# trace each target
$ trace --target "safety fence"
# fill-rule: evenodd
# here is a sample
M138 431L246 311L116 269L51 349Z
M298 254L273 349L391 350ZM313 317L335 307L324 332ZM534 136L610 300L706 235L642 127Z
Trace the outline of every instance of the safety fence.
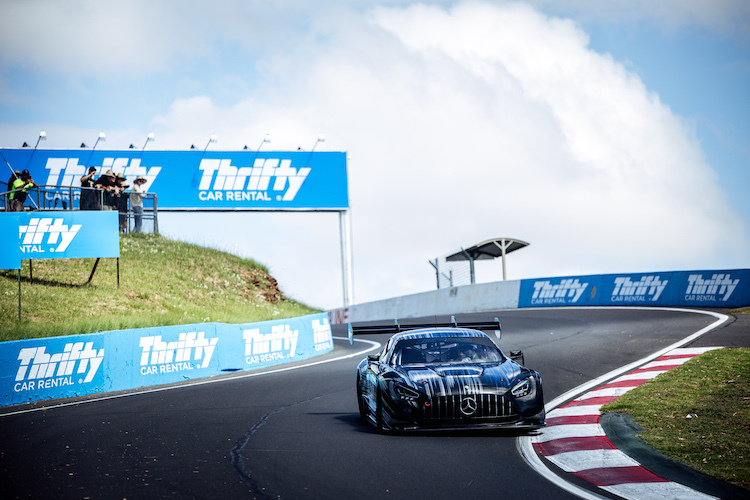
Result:
M117 196L108 195L103 189L82 187L43 185L38 185L28 189L24 211L55 211L100 210L105 211L110 210L119 212L119 223L121 232L130 232L136 230L136 215L141 215L141 227L139 232L159 234L157 194L153 193L145 193L142 199L143 203L143 209L142 214L136 214L131 204L128 190ZM10 191L6 182L0 181L0 211L10 211Z
M328 315L321 313L296 318L243 324L206 323L114 331L58 337L1 342L0 350L0 407L48 399L64 398L167 384L208 377L239 371L254 370L305 359L329 352L334 348Z

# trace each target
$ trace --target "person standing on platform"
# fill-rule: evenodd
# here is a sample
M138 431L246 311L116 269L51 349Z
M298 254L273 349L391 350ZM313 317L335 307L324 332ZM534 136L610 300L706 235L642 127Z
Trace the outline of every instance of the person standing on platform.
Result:
M14 212L24 212L24 205L29 189L36 186L36 185L32 179L28 170L23 170L20 177L13 182L12 188L13 192L10 195L10 210Z
M91 166L88 170L88 173L80 178L81 185L80 206L80 210L100 210L100 192L94 189L96 182L93 177L96 173L96 167Z
M134 216L135 223L134 228L134 233L140 233L142 229L143 201L143 198L146 192L144 185L148 181L139 175L134 181L130 194L130 203Z
M111 170L107 170L104 174L99 177L95 183L95 187L99 188L103 190L103 204L102 208L105 210L111 210L115 209L113 197L113 193L115 189L115 176Z

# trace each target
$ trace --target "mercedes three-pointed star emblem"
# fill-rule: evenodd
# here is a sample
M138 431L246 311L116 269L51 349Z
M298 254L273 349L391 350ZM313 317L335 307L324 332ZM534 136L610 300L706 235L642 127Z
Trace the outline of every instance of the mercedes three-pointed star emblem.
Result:
M477 403L475 399L470 396L466 396L461 400L460 405L460 409L463 414L467 416L471 416L474 415L477 409Z

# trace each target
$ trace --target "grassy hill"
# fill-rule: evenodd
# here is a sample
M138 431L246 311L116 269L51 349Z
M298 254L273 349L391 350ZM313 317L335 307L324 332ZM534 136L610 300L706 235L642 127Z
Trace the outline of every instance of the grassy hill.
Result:
M266 268L258 263L217 250L171 240L157 235L129 234L120 237L121 256L119 260L120 284L117 288L117 259L101 259L90 283L89 279L96 259L69 259L33 260L30 269L28 260L22 261L21 280L21 322L18 321L18 271L0 271L0 341L145 327L207 322L244 323L304 315L319 311L285 297Z

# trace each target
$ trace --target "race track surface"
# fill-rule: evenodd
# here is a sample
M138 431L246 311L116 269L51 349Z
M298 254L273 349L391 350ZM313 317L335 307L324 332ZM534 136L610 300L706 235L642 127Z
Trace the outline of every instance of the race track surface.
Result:
M388 336L362 336L350 347L344 327L334 325L335 352L289 367L215 378L211 382L99 399L34 409L31 405L0 409L0 498L220 498L415 498L576 498L540 477L518 456L515 435L501 432L432 433L383 436L359 420L354 383L356 366L374 342L384 343ZM614 309L550 309L503 311L491 314L460 315L457 319L490 320L498 315L503 325L503 337L499 344L504 351L523 349L527 366L541 372L547 401L579 385L685 338L716 320L711 316L680 311ZM726 326L693 342L692 346L747 346L748 338Z

